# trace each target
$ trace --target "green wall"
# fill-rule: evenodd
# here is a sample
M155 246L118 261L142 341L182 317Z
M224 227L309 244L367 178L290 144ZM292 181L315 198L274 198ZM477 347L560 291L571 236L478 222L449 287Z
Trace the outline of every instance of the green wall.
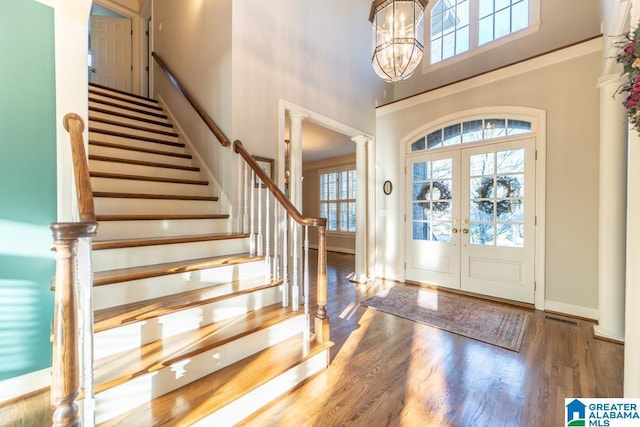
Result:
M50 326L53 309L53 299L49 284L55 268L51 247L52 239L47 225L56 220L56 141L55 108L54 29L54 12L52 8L31 0L12 0L3 3L0 19L0 381L49 367L51 363Z

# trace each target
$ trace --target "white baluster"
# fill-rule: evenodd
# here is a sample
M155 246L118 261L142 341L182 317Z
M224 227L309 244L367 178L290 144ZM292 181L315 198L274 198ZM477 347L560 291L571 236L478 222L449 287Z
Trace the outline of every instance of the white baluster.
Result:
M262 214L262 200L263 188L262 179L258 177L256 181L257 183L257 187L258 199L257 203L258 207L258 215L257 222L258 220L257 233L257 255L262 256L264 252L263 244L264 238L262 231L262 223L263 219Z
M242 193L243 175L243 166L242 166L245 162L240 158L239 162L238 173L238 177L237 210L236 214L237 222L237 232L241 234L244 230L242 229L243 225L242 223L243 215L242 209L243 203Z
M244 182L243 187L243 196L244 201L243 218L243 233L247 233L249 229L249 209L248 211L249 196L248 198L249 192L248 190L249 186L249 168L247 163L243 161L242 164Z
M270 234L271 230L270 223L270 191L265 189L265 208L266 212L265 227L265 264L266 272L265 274L267 281L271 281L273 278L273 272L271 269L270 246Z
M284 219L283 224L284 226L282 232L283 239L282 260L283 266L282 270L283 274L283 307L289 307L289 296L290 294L289 289L288 266L288 260L289 256L288 249L288 232L289 228L288 226L289 216L287 211L282 208L284 212Z
M279 209L279 204L274 198L274 216L273 247L272 270L274 280L280 280L280 272L278 255L278 241L280 237Z
M304 226L304 256L303 279L303 291L304 305L305 321L304 340L310 340L310 322L309 299L309 226Z
M256 254L256 244L254 224L255 222L255 209L254 202L255 194L254 196L256 178L255 180L255 171L251 170L250 195L250 216L249 220L250 226L250 255L253 256Z
M292 235L292 280L292 307L293 311L298 311L299 307L299 259L298 226L297 222L292 220L292 225L291 229Z

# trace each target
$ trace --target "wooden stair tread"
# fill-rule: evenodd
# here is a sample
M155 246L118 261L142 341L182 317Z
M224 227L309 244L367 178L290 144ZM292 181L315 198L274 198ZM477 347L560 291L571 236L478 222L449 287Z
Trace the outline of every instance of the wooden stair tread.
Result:
M96 133L124 138L134 140L149 142L165 145L173 146L178 147L185 147L184 143L168 141L162 139L130 134L125 132L112 131L110 130L93 127L89 127L89 133Z
M93 112L107 114L114 116L125 118L151 124L162 126L169 128L173 128L173 124L151 119L114 111L98 107L93 106L89 106L89 113ZM93 118L90 113L88 118L92 119Z
M99 155L95 155L89 154L89 160L110 162L152 167L183 170L188 171L192 171L196 172L200 171L200 167L190 166L185 166L166 163L153 162L122 158L107 156Z
M104 85L92 82L88 82L90 87L95 87L104 89L110 91L126 95L136 98L156 103L158 103L158 101L154 99L135 94L118 89L114 88Z
M179 137L179 134L171 131L165 131L147 127L143 126L126 123L114 120L112 120L96 117L89 117L89 124L91 127L91 122L96 122L100 123L113 125L146 132L155 133L168 136Z
M99 91L89 88L88 93L94 95L103 96L105 97L134 105L150 108L156 110L162 111L162 107L159 106L157 101L153 100L146 100L147 102L138 101L133 99L129 99L122 96L118 95L118 93L108 93L101 91ZM156 105L151 105L148 101L152 102Z
M93 198L115 198L138 199L151 199L172 200L195 201L218 201L218 197L214 196L201 196L179 195L150 194L142 193L133 193L111 192L93 192Z
M94 172L90 172L90 177L101 178L121 179L128 180L136 180L156 182L174 183L183 184L204 185L208 185L208 181L198 180L191 180L185 179L171 178L148 176L137 175L121 174L102 172Z
M282 280L265 283L265 278L263 276L249 279L237 280L231 283L233 291L224 293L216 292L215 288L228 284L221 284L205 288L188 291L176 294L131 303L114 307L98 310L94 314L94 333L131 323L145 320L197 306L224 300L237 296L268 288L282 284Z
M269 327L293 317L303 315L301 312L292 312L289 308L284 308L279 304L274 304L270 306L204 326L196 330L183 333L147 344L136 350L130 350L100 359L95 362L95 392L99 393L141 375L157 371L174 363L227 343L239 338Z
M272 379L325 350L333 346L331 342L321 343L314 341L305 343L300 333L290 338L178 389L168 393L100 425L102 427L139 425L170 426L178 426L191 425Z
M131 107L112 102L100 99L95 98L90 96L88 101L111 107L118 108L146 115L153 117L165 119L169 118L165 114L161 113L156 113L145 110L139 108Z
M263 260L264 256L252 256L248 253L235 254L218 256L156 264L127 268L94 272L94 279L93 286L99 286L121 282L148 278L195 271L222 266L233 265Z
M239 233L218 233L216 234L179 236L148 238L124 239L98 241L100 240L93 240L92 247L93 250L122 248L147 246L198 242L222 240L244 238L249 237L249 234Z
M120 149L124 150L141 152L146 153L162 155L173 157L185 158L186 159L191 159L193 155L181 153L177 153L151 149L131 146L122 144L100 141L93 139L89 139L89 145L99 146L103 147Z
M188 220L211 219L225 219L229 218L229 214L138 214L140 215L132 214L113 214L111 215L97 215L96 218L97 222L104 221L139 221L162 220Z

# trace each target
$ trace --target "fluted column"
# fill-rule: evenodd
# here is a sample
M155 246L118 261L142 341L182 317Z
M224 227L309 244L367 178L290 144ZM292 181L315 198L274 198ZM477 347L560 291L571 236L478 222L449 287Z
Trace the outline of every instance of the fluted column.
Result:
M600 91L600 136L599 219L599 324L594 326L594 332L597 336L624 341L624 332L626 233L627 125L626 113L621 101L622 96L612 97L622 83L620 73L611 75L600 77L598 84Z
M355 272L351 280L362 284L368 280L367 275L367 196L367 144L370 139L362 134L351 139L356 145L356 177L357 181L356 198L356 230L355 253Z

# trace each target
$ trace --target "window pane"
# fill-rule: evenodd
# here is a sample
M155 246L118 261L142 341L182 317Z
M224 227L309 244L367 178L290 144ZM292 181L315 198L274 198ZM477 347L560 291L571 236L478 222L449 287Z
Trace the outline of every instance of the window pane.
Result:
M456 8L456 15L457 19L456 26L459 29L468 25L469 25L469 2L470 1L466 0L459 3Z
M493 40L493 14L479 20L479 29L478 44L482 45L489 42Z
M430 232L430 227L428 222L413 222L413 240L429 240Z
M484 153L486 154L472 155L470 158L470 176L488 175L493 174L494 170L494 157L493 153Z
M328 176L328 195L327 199L330 200L336 200L337 196L337 173L329 173Z
M524 171L524 149L516 149L518 150L513 150L497 152L497 173L515 173Z
M494 9L493 8L493 0L479 0L479 18L483 18L493 13Z
M473 224L473 222L470 226L470 243L476 245L494 245L494 228L492 224Z
M327 205L326 203L321 203L320 206L320 215L318 215L322 218L327 218L328 214Z
M327 177L328 178L326 174L321 174L320 179L320 200L326 200L328 195L327 181Z
M502 137L506 135L506 119L486 119L485 121L484 134L484 138L487 139Z
M444 128L444 146L448 146L458 144L460 143L461 126L459 123L454 125L448 126Z
M494 202L490 201L482 200L470 200L470 220L474 222L493 222L494 218Z
M339 194L338 198L340 199L344 199L348 198L348 173L347 171L343 171L339 173Z
M442 0L438 0L433 7L432 11L432 15L439 14L441 14L443 10L443 2Z
M339 210L340 214L338 223L339 227L338 226L339 231L345 232L348 231L348 224L347 220L349 216L349 207L347 203L340 203L339 206Z
M499 198L509 198L513 197L516 198L523 197L524 187L524 175L518 174L519 175L503 176L498 176L496 179L496 196Z
M430 162L423 162L419 163L415 163L413 166L413 181L423 181L427 179L428 177Z
M510 0L495 0L495 10L496 12L501 10L510 5Z
M528 10L529 5L527 0L523 0L512 5L512 32L515 32L527 27L528 27L529 23Z
M426 200L430 200L430 183L413 183L413 200L416 201Z
M500 11L495 14L495 29L494 40L505 36L506 35L510 34L510 15L511 9L507 8Z
M470 197L475 199L480 198L485 199L494 197L494 181L493 177L484 177L480 178L470 178Z
M483 120L475 120L473 121L468 121L463 123L463 134L462 139L463 143L466 142L472 142L482 140L483 135L482 132Z
M427 202L413 202L413 221L417 221L428 220L430 219L430 204Z
M450 221L452 218L452 209L450 201L439 201L437 202L432 202L431 207L431 217L430 219L443 221L444 220Z
M427 149L437 148L442 146L442 129L440 129L427 135Z
M442 59L442 41L441 37L436 39L432 39L431 46L431 64L434 64L441 61Z
M513 247L524 247L524 230L523 225L519 224L497 224L497 228L496 245L500 246Z
M432 200L451 200L451 180L442 180L438 181L432 181L431 186Z
M442 41L443 45L442 52L442 58L445 59L452 57L455 53L455 33L452 32L443 36Z
M523 205L524 203L522 199L518 199L514 200L499 200L496 205L497 220L501 222L509 222L522 223L524 222L523 209Z
M431 236L432 240L447 243L451 243L451 224L447 222L432 222L432 234Z
M514 120L508 120L508 124L507 135L513 135L531 132L531 122L526 121Z
M442 159L444 160L439 160L432 162L432 179L452 178L452 159Z
M456 54L460 54L469 50L469 28L468 26L458 30L456 40Z
M348 225L348 231L351 232L355 232L356 230L356 203L354 202L349 202L349 206Z
M424 150L425 148L425 138L423 137L411 144L411 151L417 151Z
M351 170L350 172L349 170L349 191L348 198L351 199L355 199L356 197L356 193L357 183L356 179L357 179L355 170Z
M328 215L327 230L330 231L336 231L337 229L337 203L328 203Z

